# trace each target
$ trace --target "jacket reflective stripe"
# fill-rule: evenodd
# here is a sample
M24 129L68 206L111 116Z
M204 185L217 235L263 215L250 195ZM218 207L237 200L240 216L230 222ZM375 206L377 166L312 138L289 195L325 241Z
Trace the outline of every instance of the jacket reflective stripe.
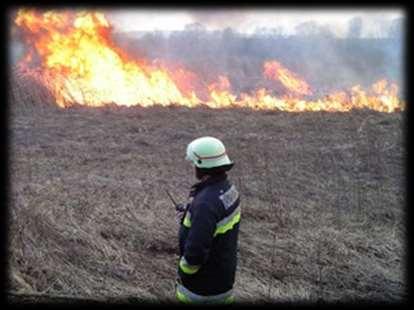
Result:
M229 230L231 230L235 224L237 224L240 220L240 218L241 210L239 205L230 215L217 222L215 231L214 236L218 234L223 234ZM191 212L187 211L183 221L183 226L188 227L186 228L191 228L192 223L191 222Z
M206 296L199 295L192 292L179 283L177 283L176 292L176 296L178 300L184 303L231 303L234 301L234 297L232 296L233 290L230 290L224 293L216 295Z
M191 299L190 301L177 287L176 292L176 298L181 302L186 304L190 304L191 303Z
M239 205L231 214L220 221L216 224L216 229L214 235L215 236L219 234L223 234L232 229L234 225L236 225L240 220L241 210Z
M183 223L184 226L188 228L192 227L191 226L191 212L190 214L189 209L186 213Z
M226 210L230 208L237 200L239 198L239 194L235 186L233 184L225 193L219 196L219 197L223 204Z
M186 260L184 256L182 256L179 263L179 266L183 272L190 275L195 273L199 270L201 266L199 265L190 265Z

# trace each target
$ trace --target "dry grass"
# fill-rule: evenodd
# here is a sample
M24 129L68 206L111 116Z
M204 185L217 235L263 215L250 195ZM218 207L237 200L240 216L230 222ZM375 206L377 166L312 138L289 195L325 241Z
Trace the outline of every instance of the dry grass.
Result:
M139 301L174 302L173 289L177 259L177 228L174 218L174 211L163 189L168 188L177 199L183 200L194 180L192 168L184 160L185 146L195 137L210 135L223 139L236 165L230 176L239 188L242 196L243 219L241 223L239 261L235 290L237 299L242 302L386 301L397 302L407 299L404 274L405 240L403 114L383 114L370 111L355 111L351 113L287 113L238 109L224 110L174 108L74 108L61 110L39 102L26 87L12 92L10 107L10 173L11 191L9 211L10 291L21 294L36 293L108 299L128 297Z

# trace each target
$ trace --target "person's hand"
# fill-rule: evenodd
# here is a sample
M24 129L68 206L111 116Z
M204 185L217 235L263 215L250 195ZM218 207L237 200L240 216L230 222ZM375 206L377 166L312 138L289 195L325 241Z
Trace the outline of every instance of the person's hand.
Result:
M185 214L186 208L187 210L187 205L181 203L176 206L176 221L179 226L182 222Z

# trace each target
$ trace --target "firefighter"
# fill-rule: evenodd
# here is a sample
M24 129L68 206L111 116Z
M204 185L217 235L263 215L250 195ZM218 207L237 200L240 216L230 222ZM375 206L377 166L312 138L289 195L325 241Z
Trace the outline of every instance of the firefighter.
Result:
M226 172L230 170L234 164L227 155L224 144L218 139L211 137L201 137L193 141L187 146L186 159L190 161L195 168L195 176L200 181L191 187L188 203L182 204L177 213L177 220L180 226L179 231L179 242L180 256L178 266L178 274L176 286L176 297L180 302L194 304L225 304L234 302L233 290L237 261L237 248L240 217L239 194L235 186L228 180Z

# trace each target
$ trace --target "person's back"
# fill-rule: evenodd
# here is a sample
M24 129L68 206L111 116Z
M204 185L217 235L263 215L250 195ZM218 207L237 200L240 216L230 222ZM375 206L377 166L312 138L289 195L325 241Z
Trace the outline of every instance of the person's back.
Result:
M202 156L203 149L197 148L197 142L216 142L213 138L208 137L198 139L192 142L187 149L187 158L192 159L191 152L196 155L195 167L197 178L202 180L193 186L190 193L190 201L187 205L186 211L182 214L179 234L180 256L176 294L179 301L190 303L227 303L233 300L232 290L234 285L237 262L237 246L240 221L240 198L236 187L228 180L226 172L232 168L233 164L228 158L224 149L224 144L218 155ZM201 167L206 159L220 159L210 163L208 168Z

